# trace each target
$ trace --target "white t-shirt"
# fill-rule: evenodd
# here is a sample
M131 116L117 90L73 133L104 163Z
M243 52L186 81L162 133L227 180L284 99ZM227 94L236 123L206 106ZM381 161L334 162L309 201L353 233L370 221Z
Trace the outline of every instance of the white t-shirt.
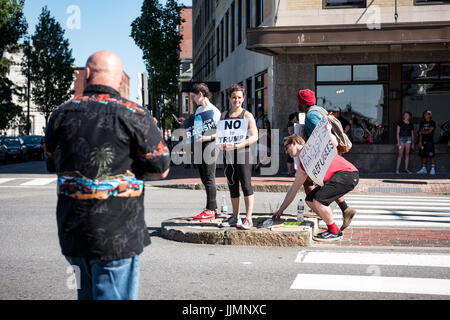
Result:
M195 115L197 115L203 112L211 110L214 112L214 121L216 125L220 119L221 115L221 113L217 107L212 104L213 103L208 102L207 106L199 106L196 110Z

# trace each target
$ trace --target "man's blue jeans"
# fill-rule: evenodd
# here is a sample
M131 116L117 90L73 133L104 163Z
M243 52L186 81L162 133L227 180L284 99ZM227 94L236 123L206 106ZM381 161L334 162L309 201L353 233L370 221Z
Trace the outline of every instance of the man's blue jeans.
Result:
M78 295L78 300L138 300L140 268L140 254L133 257L119 260L91 260L82 258L70 257L66 256L66 258L71 265L79 268L74 268L77 282L81 287L77 289Z

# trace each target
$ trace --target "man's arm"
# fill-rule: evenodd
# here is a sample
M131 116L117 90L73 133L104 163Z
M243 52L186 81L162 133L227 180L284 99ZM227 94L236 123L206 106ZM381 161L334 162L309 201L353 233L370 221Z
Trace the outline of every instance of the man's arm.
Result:
M295 198L298 192L302 186L305 181L307 177L306 173L299 169L297 172L295 179L292 186L291 187L285 197L282 204L278 210L273 214L272 219L275 220L279 220L281 215L292 202Z

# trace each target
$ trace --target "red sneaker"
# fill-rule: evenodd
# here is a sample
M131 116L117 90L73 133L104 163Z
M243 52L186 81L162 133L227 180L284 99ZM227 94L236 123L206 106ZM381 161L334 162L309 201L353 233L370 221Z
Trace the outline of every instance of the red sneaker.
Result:
M215 219L217 215L217 214L215 210L209 210L205 209L205 210L196 216L195 215L194 219L198 220Z

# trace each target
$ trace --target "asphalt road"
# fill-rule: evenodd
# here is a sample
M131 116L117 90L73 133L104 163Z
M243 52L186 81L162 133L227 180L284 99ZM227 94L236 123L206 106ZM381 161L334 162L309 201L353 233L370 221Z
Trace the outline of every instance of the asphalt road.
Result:
M350 299L384 300L409 299L448 299L450 295L444 290L449 289L450 274L447 264L450 253L449 248L342 248L322 246L281 248L273 247L203 245L173 242L160 237L159 230L162 221L170 218L195 215L202 209L205 201L204 191L147 188L145 197L146 219L153 244L146 248L142 256L140 299L147 300L231 300L245 300ZM55 187L46 185L24 187L18 186L0 188L0 244L0 299L22 300L66 300L76 299L76 292L71 286L71 276L68 264L61 254L57 236L55 213L56 203ZM352 277L385 277L395 283L397 278L427 280L440 281L443 290L430 293L403 293L394 288L392 292L368 291L369 285L361 285L360 291L346 290L335 291L332 280L326 283L318 282L318 287L311 289L298 288L296 280L299 275L318 275L326 279L329 275L351 282L358 279ZM299 253L306 250L307 255L323 252L345 253L352 252L358 255L377 253L390 254L397 256L407 253L415 258L436 255L444 261L444 265L394 265L384 262L379 264L298 262ZM53 177L42 173L42 163L30 162L0 166L0 178ZM274 206L282 201L282 193L256 193L255 212L267 212ZM223 195L228 193L218 191L218 200Z

